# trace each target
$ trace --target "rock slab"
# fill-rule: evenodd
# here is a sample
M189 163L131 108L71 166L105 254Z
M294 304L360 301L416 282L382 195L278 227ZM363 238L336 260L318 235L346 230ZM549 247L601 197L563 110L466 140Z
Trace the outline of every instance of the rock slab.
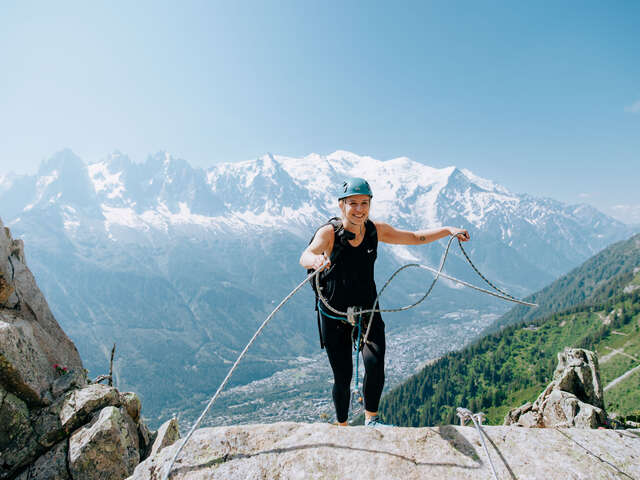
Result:
M492 478L492 472L477 430L473 427L448 426L417 428L392 427L383 429L364 427L341 427L325 424L278 423L274 424L209 428L196 431L181 453L170 475L171 480L223 479L227 480L268 479L391 479L413 480L430 478L465 479ZM640 478L640 430L528 429L498 426L482 427L488 438L487 445L499 478L542 479L585 479ZM177 442L139 465L129 480L160 480L180 444Z

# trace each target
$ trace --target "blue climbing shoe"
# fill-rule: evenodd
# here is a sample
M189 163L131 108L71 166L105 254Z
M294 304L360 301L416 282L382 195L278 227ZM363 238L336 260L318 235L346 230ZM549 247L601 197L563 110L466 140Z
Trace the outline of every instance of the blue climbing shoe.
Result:
M377 416L367 417L366 417L364 425L369 427L376 428L387 428L394 427L394 425L386 424L382 423L379 416L375 415Z

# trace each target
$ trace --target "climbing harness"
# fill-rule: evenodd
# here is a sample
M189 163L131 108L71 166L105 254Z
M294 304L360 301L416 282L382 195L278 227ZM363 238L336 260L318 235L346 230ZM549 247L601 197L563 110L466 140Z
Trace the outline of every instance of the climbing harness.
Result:
M465 408L459 407L456 410L457 414L460 419L461 426L464 426L468 420L471 420L474 424L480 436L484 449L489 461L493 474L495 480L498 480L497 474L495 468L484 439L485 435L481 427L483 418L485 417L485 414L481 412L479 413L473 413L469 410Z
M268 323L283 305L292 297L309 281L315 281L318 298L327 309L340 317L333 316L323 310L322 314L338 320L345 321L358 329L356 348L356 385L351 396L351 403L361 403L362 395L358 387L358 361L360 346L366 344L373 317L376 312L398 312L407 310L416 306L428 297L440 276L469 287L505 300L529 306L537 306L537 304L530 303L519 300L501 291L485 278L472 263L462 247L460 240L458 242L467 260L482 279L499 293L489 291L442 273L451 243L456 236L451 236L448 242L438 270L425 265L417 264L407 264L397 269L388 279L376 297L371 309L361 310L350 306L345 313L333 308L322 294L318 279L319 273L328 265L328 259L316 270L312 272L285 297L265 319L238 357L221 384L176 451L167 470L163 473L162 480L167 480L177 458L188 441L215 402L238 365L250 347ZM384 309L376 308L381 294L399 272L410 267L416 267L425 269L435 273L435 277L426 293L417 302L403 307L392 309ZM366 334L362 338L362 319L364 314L370 314ZM363 407L359 406L358 411Z
M320 274L316 279L320 279L329 275L332 271L337 262L341 257L341 253L349 246L349 240L354 240L356 235L344 228L342 221L339 217L333 217L320 227L321 228L328 225L332 226L334 233L334 239L335 239L329 259L332 262L330 267L322 270ZM326 317L341 321L346 320L342 317L337 317L333 316L326 311L322 309L321 304L318 297L317 288L318 281L310 283L316 297L316 304L317 319L321 350L324 346L320 318L321 312ZM377 251L378 240L377 235L377 230L374 223L368 220L366 224L366 233L363 242L367 241L372 251ZM313 273L314 269L308 269L307 274ZM309 244L313 241L314 236L310 239Z

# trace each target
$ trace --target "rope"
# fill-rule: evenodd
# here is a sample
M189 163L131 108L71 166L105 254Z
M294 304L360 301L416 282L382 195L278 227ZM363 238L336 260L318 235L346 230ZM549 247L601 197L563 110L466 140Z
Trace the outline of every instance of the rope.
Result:
M441 260L440 265L432 282L425 294L414 304L408 307L411 308L417 305L423 301L428 297L435 285L444 267L449 251L451 243L455 237L451 236L448 242L444 253ZM379 299L382 293L387 287L395 276L405 268L401 268L396 270L385 283L383 287L377 295L374 306L379 305ZM368 338L371 326L373 322L373 311L371 314L363 342L368 342Z
M373 314L377 312L384 313L399 312L411 309L421 303L430 293L435 283L435 279L434 281L424 296L414 303L406 306L393 309L376 309L375 307L381 294L386 288L397 274L401 271L411 266L419 266L416 264L407 264L397 269L388 279L383 287L378 294L371 309L359 311L362 314ZM343 312L336 309L331 306L323 295L322 295L318 277L316 275L315 280L319 298L326 307L335 314L343 316L347 316L347 312ZM449 240L440 266L440 270L443 268L449 249L451 242L455 237L451 236Z
M499 293L494 292L474 285L441 272L443 268L452 242L457 237L451 236L448 242L439 267L437 270L427 265L413 263L404 265L398 268L388 279L378 294L371 309L359 311L362 314L371 314L370 320L365 337L365 343L368 338L368 334L373 314L377 312L384 313L399 312L408 310L416 306L425 300L431 292L437 281L440 276L465 286L510 302L533 307L537 307L537 304L520 300L504 292L498 288L483 275L480 272L463 249L461 242L458 238L458 243L468 262L480 277L490 286ZM396 275L405 269L410 267L421 268L430 271L436 275L428 290L419 300L412 304L398 308L388 309L383 309L377 308L379 299L382 293L387 287ZM332 307L327 300L322 294L318 276L316 276L315 280L318 297L324 306L332 312L343 317L347 316L347 312L343 312Z
M558 432L573 442L584 450L590 455L602 462L610 466L622 475L632 480L635 479L627 473L623 471L614 464L604 459L600 456L594 453L575 440L575 439L565 433L559 428L555 427Z
M489 461L493 474L495 480L498 480L498 477L495 468L484 439L484 433L481 428L481 423L484 413L477 413L475 414L466 408L458 407L456 410L457 414L460 418L461 426L464 426L467 420L471 419L475 426L480 436L484 449Z
M239 356L219 387L200 416L194 424L182 443L175 453L167 470L161 480L167 480L175 461L190 438L220 394L243 357L249 348L267 324L279 309L313 277L317 275L322 269L319 269L310 274L298 285L281 301L263 322Z
M483 280L496 291L509 298L513 300L517 303L522 303L522 302L509 294L501 290L497 287L491 282L478 270L469 257L464 249L460 240L458 239L459 246L466 259L471 266L478 275ZM534 304L529 304L525 302L524 305L532 305Z

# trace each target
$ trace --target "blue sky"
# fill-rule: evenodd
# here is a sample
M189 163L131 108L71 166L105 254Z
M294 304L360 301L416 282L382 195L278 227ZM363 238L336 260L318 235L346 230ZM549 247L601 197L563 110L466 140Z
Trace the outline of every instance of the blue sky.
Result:
M62 148L70 148L87 161L94 161L117 149L138 161L162 149L203 167L219 162L247 160L267 152L296 156L344 149L382 159L403 156L437 167L456 165L503 184L514 191L552 197L571 203L586 202L629 222L640 224L640 2L491 2L340 2L303 0L246 2L0 2L0 172L34 173L40 162Z

